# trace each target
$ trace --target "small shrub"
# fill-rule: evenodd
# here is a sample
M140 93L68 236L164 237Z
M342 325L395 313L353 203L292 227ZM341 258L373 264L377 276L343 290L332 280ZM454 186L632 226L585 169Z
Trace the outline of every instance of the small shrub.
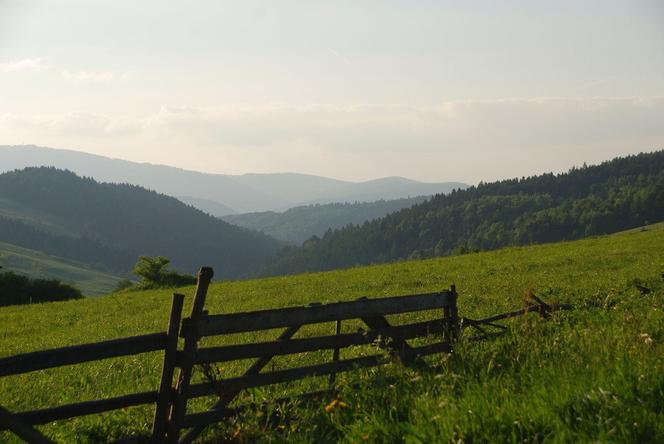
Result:
M181 274L177 272L165 270L170 263L170 259L162 256L153 257L145 256L140 256L138 261L131 272L142 278L138 286L141 289L172 288L196 284L196 278L192 275Z
M74 287L63 283L54 279L31 279L25 276L17 274L13 272L0 273L0 306L25 304L52 301L60 301L74 299L79 299L83 297L80 291Z

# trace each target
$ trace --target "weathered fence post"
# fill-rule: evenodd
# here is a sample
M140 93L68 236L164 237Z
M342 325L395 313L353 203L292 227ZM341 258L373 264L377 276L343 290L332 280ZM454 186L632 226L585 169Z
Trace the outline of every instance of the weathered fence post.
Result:
M457 303L457 294L455 285L453 284L449 288L450 300L450 304L445 306L443 309L444 337L445 341L451 344L458 338L460 330Z
M186 411L188 391L193 369L193 363L198 346L199 337L198 326L200 320L204 315L204 309L205 301L209 285L214 274L212 268L208 267L202 267L199 271L196 291L190 316L184 338L184 347L181 356L180 368L177 380L167 428L167 442L173 444L177 443Z
M456 287L453 283L450 287L451 299L452 303L450 313L451 316L450 321L452 325L452 341L456 341L458 339L460 332L460 325L459 321L457 299L458 295L456 289Z
M154 444L164 442L169 411L171 404L171 398L173 378L176 362L178 338L184 299L184 295L180 294L173 294L170 316L167 333L168 337L164 357L160 387L153 420L152 437Z
M333 352L332 361L335 362L339 361L340 355L340 348L338 347L333 350ZM339 336L341 332L341 320L337 320L336 322L335 329L335 336ZM331 373L329 379L329 385L331 389L334 385L336 377L336 373Z

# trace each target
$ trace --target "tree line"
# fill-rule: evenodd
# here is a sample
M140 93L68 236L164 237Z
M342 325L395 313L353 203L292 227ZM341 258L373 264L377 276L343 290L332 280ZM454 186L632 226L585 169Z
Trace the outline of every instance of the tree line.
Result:
M263 268L262 273L267 275L324 270L407 259L435 257L510 246L577 239L582 237L605 234L664 220L664 150L619 158L594 166L582 166L561 174L550 174L485 183L445 195L437 195L425 202L373 221L328 231L321 237L313 236L300 247L288 247L282 250L277 258Z

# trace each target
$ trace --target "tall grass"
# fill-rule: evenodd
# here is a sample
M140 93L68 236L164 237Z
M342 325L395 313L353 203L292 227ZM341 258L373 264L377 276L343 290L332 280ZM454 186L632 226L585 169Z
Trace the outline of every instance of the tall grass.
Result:
M558 313L545 322L534 315L510 321L508 335L494 341L470 342L463 336L452 355L440 355L428 361L432 368L395 366L350 373L339 377L341 402L330 406L331 399L308 405L275 406L271 411L253 411L233 421L210 429L203 439L211 443L221 440L281 442L584 442L664 442L664 302L664 226L574 242L505 249L499 251L260 280L217 283L210 288L207 307L212 314L302 304L314 301L326 302L431 291L458 285L460 315L473 318L521 307L525 290L530 289L549 302L571 302L580 307L575 311ZM170 301L168 291L146 291L87 300L0 309L0 355L165 330ZM162 355L154 353L0 379L0 404L16 411L157 388ZM150 429L151 409L146 407L81 418L41 427L50 436L64 442L102 441ZM293 391L292 385L253 391L244 395L242 401L262 401ZM277 359L276 368L312 362L330 354ZM246 361L223 367L226 374L237 374L246 368ZM274 338L275 331L261 335L239 336L239 340ZM310 329L310 334L334 331L330 325ZM193 409L202 409L213 400L193 402ZM0 434L0 442L14 442L9 433ZM315 380L304 384L308 388L325 385ZM227 337L208 341L221 344ZM193 287L180 290L193 295Z

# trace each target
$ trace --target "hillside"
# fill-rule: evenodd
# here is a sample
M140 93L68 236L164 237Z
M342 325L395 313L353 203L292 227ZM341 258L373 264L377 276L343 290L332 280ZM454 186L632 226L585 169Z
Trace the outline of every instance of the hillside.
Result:
M324 403L305 408L287 407L289 414L270 423L252 412L230 426L208 434L208 443L233 438L248 442L447 442L453 439L468 442L658 442L664 441L664 413L660 407L664 394L664 341L663 270L664 224L628 232L565 243L503 249L497 251L270 279L216 283L211 286L206 306L212 314L369 297L429 292L457 284L461 316L475 318L521 307L524 290L531 288L546 301L575 303L580 309L558 314L546 322L536 318L509 321L509 334L500 340L478 343L461 340L453 356L434 358L431 363L440 367L434 372L395 366L342 378L342 396L349 408L334 414L325 413ZM165 330L167 324L171 290L114 295L80 301L0 308L0 356L117 337ZM155 389L159 379L162 355L146 354L0 379L5 408L17 410ZM104 442L145 429L153 414L151 406L49 425L43 429L61 442L81 441ZM255 391L254 400L281 396L282 389L275 392ZM185 313L189 312L193 287L180 290L187 295ZM244 366L227 365L224 371L231 375L244 370ZM13 442L7 434L0 433L1 442ZM358 391L349 387L358 381L363 385ZM384 379L396 376L396 383Z
M140 255L163 255L171 258L175 268L192 272L202 263L216 264L221 276L234 277L242 275L277 251L281 243L267 236L234 226L184 204L177 199L146 190L137 186L99 183L92 179L78 177L73 173L52 168L29 168L0 175L0 215L0 241L89 264L98 269L106 269L121 273L127 273Z
M415 197L395 200L367 202L319 204L295 207L282 212L271 212L249 213L223 216L222 219L235 225L262 232L280 240L298 245L313 236L323 236L326 230L340 228L350 224L360 224L425 201L427 197Z
M518 245L576 239L588 236L605 234L664 220L664 150L612 160L596 166L575 168L564 174L550 174L478 185L446 195L438 195L425 202L362 225L350 226L328 232L320 239L312 239L299 248L292 247L286 250L264 270L264 274L277 274L330 269L413 258L440 256L458 252L493 249L509 245Z
M223 204L216 201L188 196L176 196L176 198L184 203L200 210L215 217L221 217L236 214L235 210Z
M363 182L351 182L311 175L287 173L279 174L251 174L237 175L209 174L160 165L132 162L74 151L31 146L0 146L0 173L32 166L51 166L72 171L79 175L93 178L101 182L124 183L137 185L175 197L184 196L193 204L204 203L198 208L217 216L217 209L226 207L233 213L283 210L303 204L338 202L373 201L383 199L395 199L449 192L456 188L465 188L465 184L455 182L425 183L399 178L385 178ZM217 208L210 212L212 205Z
M82 263L52 256L36 251L1 242L0 243L0 266L3 271L10 271L36 279L56 279L80 289L85 296L92 296L110 293L123 278L111 274L98 271Z

